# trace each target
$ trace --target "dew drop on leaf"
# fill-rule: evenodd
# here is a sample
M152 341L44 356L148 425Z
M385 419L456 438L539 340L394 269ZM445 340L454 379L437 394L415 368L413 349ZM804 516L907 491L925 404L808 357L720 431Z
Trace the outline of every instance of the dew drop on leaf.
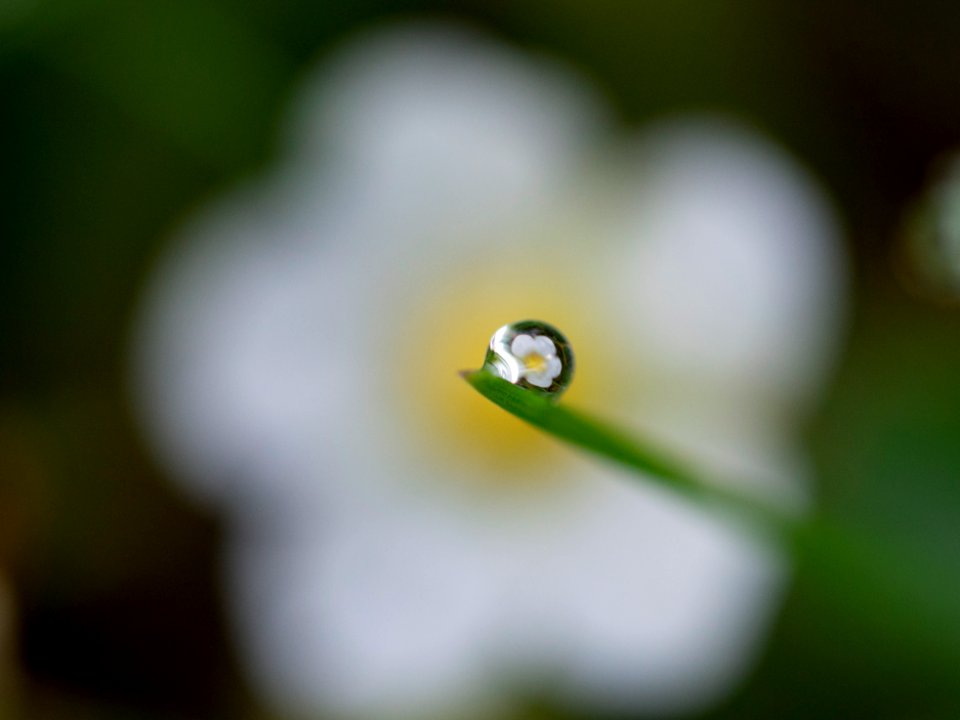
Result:
M572 380L574 368L573 354L567 339L555 327L540 321L528 320L505 325L497 330L490 339L483 369L516 385L553 397L559 397L569 386Z

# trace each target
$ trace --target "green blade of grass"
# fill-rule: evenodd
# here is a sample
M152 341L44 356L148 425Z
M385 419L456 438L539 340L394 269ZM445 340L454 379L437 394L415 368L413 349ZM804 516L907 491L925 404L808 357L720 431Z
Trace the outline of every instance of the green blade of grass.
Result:
M600 420L553 402L547 397L515 385L484 370L461 372L464 379L485 397L508 412L565 442L641 473L644 478L702 504L718 506L762 523L768 529L781 532L791 532L794 522L786 514L749 496L724 485L709 481L651 444Z
M960 605L960 583L953 569L938 567L889 539L848 527L826 518L794 518L747 495L703 477L652 444L613 425L551 401L548 397L512 384L482 369L460 373L480 394L508 412L564 442L635 471L635 475L710 508L728 511L753 522L753 527L777 538L799 563L809 586L807 591L823 601L825 609L842 624L857 623L861 641L871 643L876 651L894 659L907 658L928 668L938 687L953 687L960 682L960 621L956 612Z

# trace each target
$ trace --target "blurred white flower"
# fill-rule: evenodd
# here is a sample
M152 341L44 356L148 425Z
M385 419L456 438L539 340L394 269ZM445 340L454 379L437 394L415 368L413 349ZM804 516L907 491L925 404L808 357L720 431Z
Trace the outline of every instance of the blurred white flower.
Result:
M275 175L236 191L185 229L147 295L136 338L136 391L150 441L191 493L223 509L232 520L226 580L242 653L257 687L280 709L354 717L496 716L518 693L541 692L574 705L676 712L702 706L727 692L757 652L785 574L775 550L610 468L555 446L476 395L454 372L481 364L488 335L505 322L535 316L561 327L578 355L578 375L566 401L602 412L650 433L714 471L785 501L803 502L803 471L794 430L821 379L836 333L842 286L833 220L818 190L785 154L744 128L705 119L664 124L631 141L613 141L590 89L568 71L459 30L423 27L387 32L356 43L325 69L300 99L287 161Z

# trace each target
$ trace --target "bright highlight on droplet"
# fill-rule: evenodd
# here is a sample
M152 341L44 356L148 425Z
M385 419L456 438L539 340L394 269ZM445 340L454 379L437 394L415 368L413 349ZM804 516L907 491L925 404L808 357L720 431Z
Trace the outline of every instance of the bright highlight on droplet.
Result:
M528 320L505 325L496 331L491 338L484 363L484 369L514 384L556 397L563 393L569 386L572 380L574 365L573 353L566 338L554 327L544 322Z

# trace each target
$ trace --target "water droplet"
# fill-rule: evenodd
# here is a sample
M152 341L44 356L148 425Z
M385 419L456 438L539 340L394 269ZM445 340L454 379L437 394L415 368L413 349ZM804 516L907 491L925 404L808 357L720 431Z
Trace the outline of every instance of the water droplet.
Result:
M568 388L572 380L574 367L573 353L567 340L556 328L544 322L528 320L505 325L497 330L491 338L484 363L484 369L516 385L557 398Z

